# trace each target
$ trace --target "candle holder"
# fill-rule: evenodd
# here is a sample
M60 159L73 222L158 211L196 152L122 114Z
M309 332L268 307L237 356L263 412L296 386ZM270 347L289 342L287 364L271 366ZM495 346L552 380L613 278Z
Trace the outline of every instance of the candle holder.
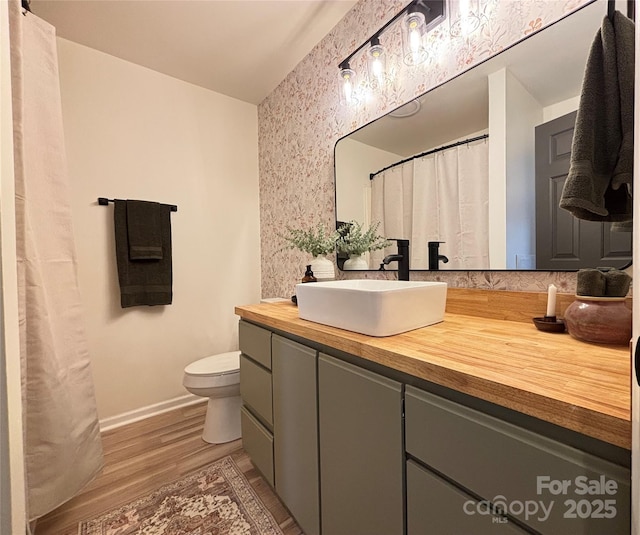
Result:
M565 321L555 316L549 316L545 315L544 317L534 317L533 320L534 324L538 330L545 332L560 333L564 333L566 328Z

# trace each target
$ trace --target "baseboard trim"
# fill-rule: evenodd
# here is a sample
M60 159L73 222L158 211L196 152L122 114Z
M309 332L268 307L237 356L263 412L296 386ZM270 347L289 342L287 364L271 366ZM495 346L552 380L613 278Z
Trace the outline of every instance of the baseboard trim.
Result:
M106 418L100 420L99 423L101 432L107 431L129 424L176 409L207 401L205 398L191 394L182 396L144 407Z

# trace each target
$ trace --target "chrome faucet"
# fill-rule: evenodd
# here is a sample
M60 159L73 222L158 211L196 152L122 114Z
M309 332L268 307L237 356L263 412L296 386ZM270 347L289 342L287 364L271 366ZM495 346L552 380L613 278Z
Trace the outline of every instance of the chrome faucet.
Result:
M388 265L392 261L398 261L398 280L402 280L409 281L409 240L405 239L389 239L397 242L398 248L398 254L387 255L384 259L379 270L384 270L384 265Z
M448 263L449 259L444 255L439 255L439 245L446 242L434 241L430 241L428 244L428 258L429 270L439 270L439 264L441 260L444 263Z

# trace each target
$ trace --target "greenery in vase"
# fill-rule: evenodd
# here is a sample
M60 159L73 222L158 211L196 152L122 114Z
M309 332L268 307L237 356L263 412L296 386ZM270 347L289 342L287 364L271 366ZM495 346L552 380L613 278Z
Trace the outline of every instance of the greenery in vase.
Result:
M336 241L339 236L337 231L329 232L323 223L319 223L315 226L305 230L292 228L288 226L286 228L287 233L279 236L288 243L288 249L296 249L310 254L315 257L328 254L334 251L336 246Z
M377 234L377 230L379 226L379 222L372 224L365 230L361 224L353 220L340 226L337 231L339 235L336 246L338 252L353 255L360 255L366 252L382 249L390 245L392 243L384 237Z

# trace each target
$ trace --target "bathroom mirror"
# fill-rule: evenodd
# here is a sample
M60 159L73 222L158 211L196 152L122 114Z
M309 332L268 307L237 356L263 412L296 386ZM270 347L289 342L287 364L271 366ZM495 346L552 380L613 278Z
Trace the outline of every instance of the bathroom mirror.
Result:
M596 1L384 116L338 140L335 147L336 222L355 220L366 223L381 221L381 233L390 238L411 239L411 270L429 269L428 242L441 241L439 253L450 261L437 263L440 270L572 270L599 265L622 267L631 261L631 232L613 232L610 224L579 221L557 206L564 176L543 177L548 170L536 164L536 152L547 154L551 145L558 160L568 166L573 124L589 49L606 13L607 3ZM368 254L369 269L378 270L382 257L395 251L393 247ZM472 212L468 222L447 223L446 217L458 212ZM428 173L444 168L445 179ZM456 190L446 202L442 190ZM414 156L434 151L423 158ZM435 222L436 213L444 219ZM482 168L484 179L476 173ZM341 269L344 258L337 259Z

